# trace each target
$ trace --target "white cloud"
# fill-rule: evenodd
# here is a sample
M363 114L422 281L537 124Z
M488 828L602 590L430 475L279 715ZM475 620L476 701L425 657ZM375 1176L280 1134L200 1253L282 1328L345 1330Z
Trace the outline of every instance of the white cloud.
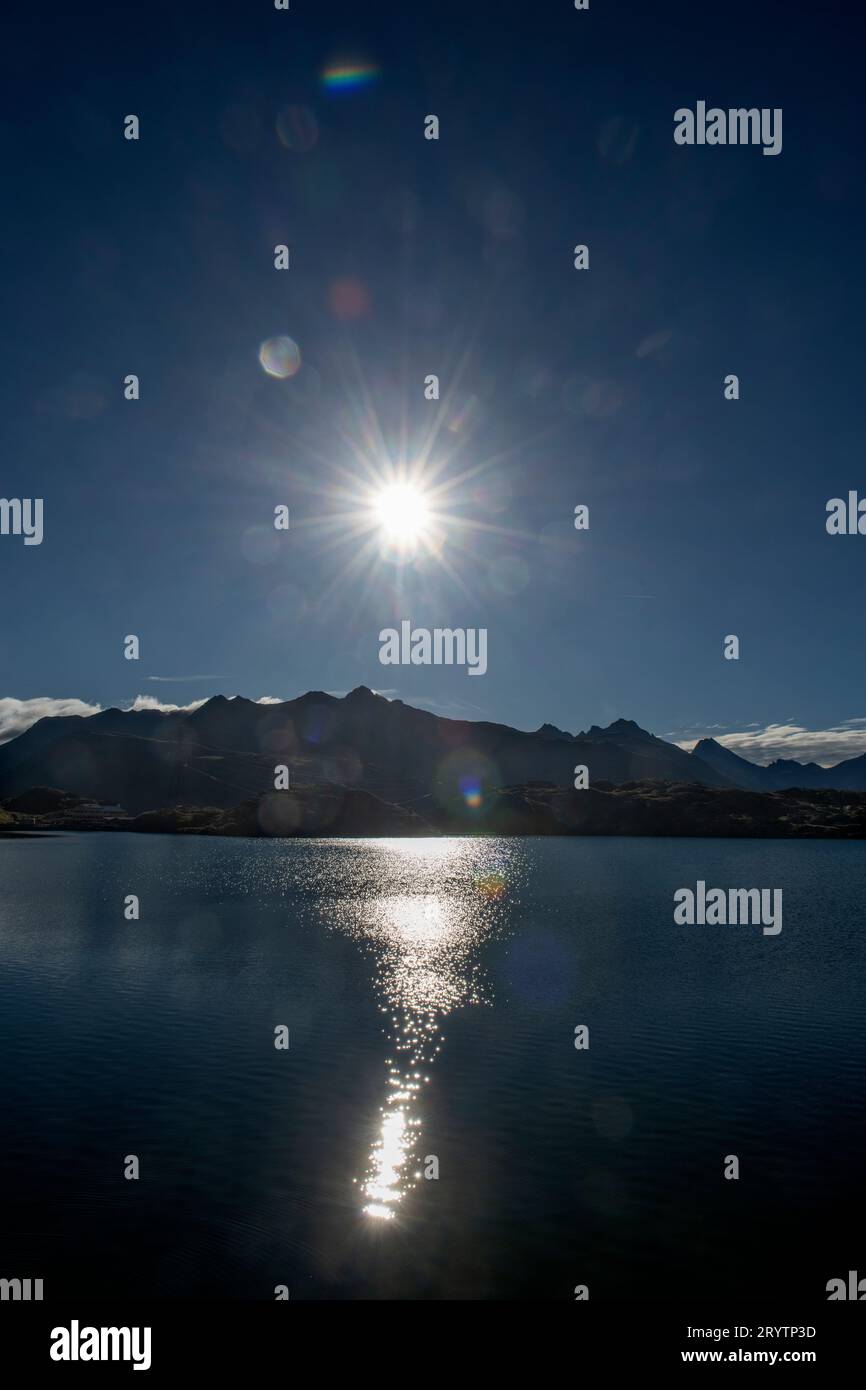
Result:
M68 716L72 715L89 716L100 712L103 706L72 698L36 697L24 700L6 697L0 699L0 744L7 742L26 730L43 717Z
M753 762L764 765L778 758L794 759L800 762L815 762L822 766L833 766L840 762L866 753L866 718L853 718L823 730L809 729L793 722L751 727L744 731L714 736L718 743ZM694 746L694 738L679 741L679 745L689 750Z
M165 713L186 712L191 712L199 708L207 702L206 697L184 705L178 705L164 702L152 696L146 695L138 695L132 703L127 708L134 711L156 711Z

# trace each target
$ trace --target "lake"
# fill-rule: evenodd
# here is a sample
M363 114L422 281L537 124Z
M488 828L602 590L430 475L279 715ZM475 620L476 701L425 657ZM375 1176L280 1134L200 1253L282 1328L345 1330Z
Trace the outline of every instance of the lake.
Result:
M827 1279L866 1266L861 1210L866 1139L866 1006L863 917L866 848L853 842L620 839L249 840L91 833L0 841L0 1213L4 1276L43 1277L46 1295L269 1298L284 1284L292 1299L570 1299L582 1283L594 1299L717 1297L824 1299ZM673 893L700 880L714 886L783 889L785 925L776 936L753 926L676 925ZM140 920L126 920L123 902L139 897ZM723 1177L730 1155L739 1158L739 1179ZM138 1180L123 1177L130 1155L138 1157Z

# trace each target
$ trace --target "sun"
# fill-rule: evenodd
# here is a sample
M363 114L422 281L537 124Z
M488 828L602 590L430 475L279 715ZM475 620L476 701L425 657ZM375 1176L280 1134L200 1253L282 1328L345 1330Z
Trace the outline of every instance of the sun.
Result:
M373 499L373 509L378 523L386 540L400 547L409 548L422 539L430 526L431 512L424 494L419 488L409 483L394 483L383 488Z

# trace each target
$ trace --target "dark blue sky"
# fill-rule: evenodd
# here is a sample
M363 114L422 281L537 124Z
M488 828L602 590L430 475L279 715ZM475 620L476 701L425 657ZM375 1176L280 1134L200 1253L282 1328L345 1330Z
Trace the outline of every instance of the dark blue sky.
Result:
M2 54L3 258L1 496L45 498L44 544L0 536L0 696L127 704L140 693L180 704L216 692L279 696L368 684L444 711L534 727L546 719L572 731L621 716L676 737L785 724L821 731L864 717L863 537L828 537L825 502L866 484L863 462L862 22L851 5L592 1L588 14L561 0L536 5L361 3L247 0L245 4L51 5L10 16ZM401 453L416 459L436 422L428 463L448 490L444 564L361 563L347 478ZM472 680L462 668L382 668L377 633L403 616L417 625L488 628L489 674ZM696 104L783 108L784 149L675 146L673 111ZM304 365L292 380L269 379L258 362L259 344L280 333L297 341ZM361 90L329 92L320 73L345 56L377 66L378 78ZM300 127L302 150L281 144L275 121L290 105L307 109ZM335 310L334 284L350 280L361 297L353 318ZM428 372L439 373L448 409L422 398ZM279 502L292 508L289 535L265 531ZM591 271L573 270L572 246L590 245ZM725 634L741 636L741 661L722 660ZM126 373L141 376L141 401L123 401ZM291 246L291 270L273 270L275 243ZM123 660L125 634L140 635L142 660ZM141 141L123 140L125 114L141 117ZM574 532L574 505L590 505L590 531ZM723 400L723 378L738 373L742 399ZM440 116L439 143L422 138L427 113Z

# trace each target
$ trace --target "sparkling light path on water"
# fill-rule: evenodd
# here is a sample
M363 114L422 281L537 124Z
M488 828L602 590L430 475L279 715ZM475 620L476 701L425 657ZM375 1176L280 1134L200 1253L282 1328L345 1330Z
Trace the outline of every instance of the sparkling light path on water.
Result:
M340 899L331 907L336 926L369 951L375 963L375 981L387 1022L384 1030L390 1042L386 1093L376 1122L377 1136L371 1148L365 1174L359 1181L362 1211L369 1218L393 1221L408 1193L423 1176L421 1141L423 1090L430 1081L430 1069L443 1044L442 1025L447 1015L464 1006L491 1002L479 965L480 946L497 930L500 903L509 886L516 887L521 857L519 847L482 839L447 838L367 841L365 869L371 876L357 899Z

